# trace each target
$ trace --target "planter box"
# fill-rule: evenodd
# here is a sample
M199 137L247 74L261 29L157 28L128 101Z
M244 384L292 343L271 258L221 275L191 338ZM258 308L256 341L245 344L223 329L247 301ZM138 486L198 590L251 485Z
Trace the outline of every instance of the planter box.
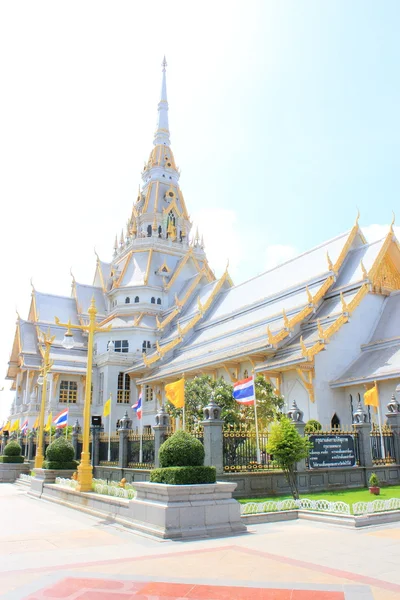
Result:
M31 471L29 463L0 463L0 483L14 483L19 477L21 473L27 474Z
M176 539L202 537L213 537L246 532L247 528L241 519L239 503L231 497L236 487L236 483L218 482L214 484L186 485L172 485L144 482L135 482L136 498L130 501L131 516L137 529L154 536L166 539Z
M43 488L44 484L48 484L55 483L56 477L71 478L73 474L76 470L52 470L48 469L36 468L34 471L35 475L32 480L30 490L27 494L37 497L41 497L43 492Z

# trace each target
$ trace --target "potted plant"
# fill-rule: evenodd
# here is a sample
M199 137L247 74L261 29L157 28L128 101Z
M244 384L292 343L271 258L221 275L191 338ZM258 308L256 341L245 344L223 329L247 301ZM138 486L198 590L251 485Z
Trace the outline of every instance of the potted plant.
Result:
M376 474L372 473L369 479L369 490L371 494L378 495L380 494L380 482Z

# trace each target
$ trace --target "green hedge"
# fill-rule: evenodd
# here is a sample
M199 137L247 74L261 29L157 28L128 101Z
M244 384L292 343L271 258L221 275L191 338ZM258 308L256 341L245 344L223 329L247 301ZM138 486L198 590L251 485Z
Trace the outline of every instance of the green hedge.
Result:
M4 455L7 456L20 456L22 452L22 447L15 441L11 441L5 446L4 451Z
M24 456L0 456L0 463L24 463Z
M202 466L204 462L204 448L202 444L198 439L183 431L177 431L162 444L159 450L160 467L167 468L167 467L190 466Z
M72 461L66 462L52 461L47 460L43 461L43 468L45 469L58 470L76 470L78 466L79 462L74 460Z
M150 482L176 485L209 484L216 483L216 471L215 467L209 466L187 466L185 467L176 467L158 468L151 471L150 478Z

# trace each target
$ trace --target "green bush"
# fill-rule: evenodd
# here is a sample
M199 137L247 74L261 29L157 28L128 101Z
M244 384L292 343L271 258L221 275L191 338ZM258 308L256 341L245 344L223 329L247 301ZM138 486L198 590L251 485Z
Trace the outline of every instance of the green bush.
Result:
M202 444L198 439L183 431L177 431L162 444L159 450L160 467L166 468L169 467L194 466L202 466L204 462L204 448Z
M0 456L0 463L24 463L24 456Z
M372 473L369 479L369 487L379 487L380 485L380 481L376 474L374 473Z
M43 468L45 469L60 470L76 470L78 466L78 461L72 460L74 461L66 462L62 463L58 461L52 461L47 460L43 461Z
M5 446L4 451L4 455L7 456L20 456L22 452L22 449L20 445L15 441L11 441Z
M307 421L305 427L305 433L309 434L312 433L319 431L323 428L320 422L314 419L310 419L312 420Z
M150 482L159 483L174 485L212 484L216 482L216 471L215 467L207 466L184 466L182 467L178 467L158 468L151 471Z

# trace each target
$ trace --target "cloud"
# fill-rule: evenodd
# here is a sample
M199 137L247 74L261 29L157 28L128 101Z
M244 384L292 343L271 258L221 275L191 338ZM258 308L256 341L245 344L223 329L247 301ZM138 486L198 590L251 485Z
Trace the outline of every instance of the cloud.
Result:
M379 224L372 224L361 228L368 242L372 243L383 238L388 234L390 225L388 224L381 225ZM400 226L394 226L394 232L397 238L400 239Z

